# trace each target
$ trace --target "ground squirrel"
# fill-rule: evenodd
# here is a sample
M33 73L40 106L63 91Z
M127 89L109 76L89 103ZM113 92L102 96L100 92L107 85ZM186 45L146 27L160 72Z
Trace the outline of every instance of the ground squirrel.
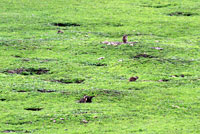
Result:
M140 77L137 76L135 77L130 77L129 80L130 82L135 81Z
M90 96L84 95L84 97L79 100L79 103L91 103L92 102L92 98L96 96Z
M127 35L124 35L122 39L123 41L123 43L127 43Z

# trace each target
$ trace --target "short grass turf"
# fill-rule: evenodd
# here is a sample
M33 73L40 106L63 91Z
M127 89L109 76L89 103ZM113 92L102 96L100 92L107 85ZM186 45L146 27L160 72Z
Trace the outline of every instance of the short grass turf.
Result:
M183 134L200 133L200 26L200 2L196 0L87 0L36 0L32 1L28 0L1 0L0 19L0 120L0 132L5 133L64 134L68 133L73 134L83 133L98 134L108 133L119 134L125 133L130 134L144 133L145 134ZM113 46L100 43L106 41L120 41L124 34L128 34L128 41L138 41L134 46L128 45ZM78 103L77 101L85 95L96 95L92 103ZM138 76L138 80L134 82L129 82L129 77ZM151 47L159 47L164 49L162 50L154 49ZM64 33L57 34L57 30L62 30ZM100 60L97 59L101 57L105 57Z

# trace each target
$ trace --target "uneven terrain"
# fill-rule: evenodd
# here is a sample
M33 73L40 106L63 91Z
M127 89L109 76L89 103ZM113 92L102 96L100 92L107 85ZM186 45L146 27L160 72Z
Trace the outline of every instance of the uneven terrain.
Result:
M0 0L0 8L0 108L0 133L23 133L46 134L81 134L85 133L90 134L136 134L140 133L149 134L195 134L200 133L200 29L200 1L196 0L102 0L36 0L32 1L28 0ZM122 35L128 35L128 41L138 43L115 45L101 43L104 42L122 42ZM91 103L77 103L84 95L95 96ZM139 76L136 81L130 81L129 78Z

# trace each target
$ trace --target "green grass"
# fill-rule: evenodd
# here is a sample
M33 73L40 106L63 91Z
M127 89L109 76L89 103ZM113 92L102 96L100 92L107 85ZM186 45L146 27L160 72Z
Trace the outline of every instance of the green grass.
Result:
M1 0L0 19L0 117L0 133L8 133L63 134L68 133L72 134L83 133L100 134L104 133L127 134L137 133L154 134L183 134L200 133L200 102L200 15L200 3L196 0L133 0L135 1L127 0L51 0L36 0L32 1L26 0ZM100 43L106 41L121 41L123 34L128 34L128 41L135 41L139 42L133 46L127 45L113 46ZM86 94L96 96L91 103L78 103L76 102ZM133 58L140 54L148 54L154 58ZM27 69L21 73L8 73L9 70L23 69ZM36 70L43 68L50 71L38 75ZM134 82L127 81L133 76L139 76L138 80ZM60 27L53 25L56 23L62 23L67 26ZM152 47L161 47L163 50L152 49ZM29 108L36 108L37 111L25 110ZM58 29L65 32L62 34L57 34ZM169 80L165 82L159 82L159 80ZM83 124L83 119L89 122ZM98 60L99 57L105 57L101 60ZM51 92L40 92L42 91L53 91ZM179 77L170 77L175 75Z

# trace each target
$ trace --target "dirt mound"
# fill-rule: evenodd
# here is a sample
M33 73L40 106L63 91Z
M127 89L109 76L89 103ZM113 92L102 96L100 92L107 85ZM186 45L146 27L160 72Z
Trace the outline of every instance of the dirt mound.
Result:
M39 75L49 73L47 72L51 71L45 68L37 68L39 69L31 68L19 68L12 70L7 70L3 72L6 73L15 74L28 75L32 75L36 74Z

